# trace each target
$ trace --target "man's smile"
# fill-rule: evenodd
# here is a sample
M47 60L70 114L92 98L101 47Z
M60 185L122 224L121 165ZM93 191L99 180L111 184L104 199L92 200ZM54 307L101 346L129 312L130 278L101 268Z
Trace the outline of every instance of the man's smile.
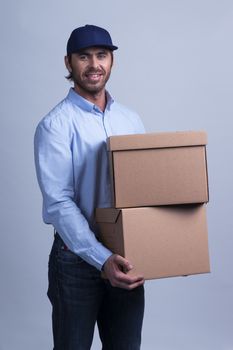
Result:
M103 74L101 73L89 73L84 75L86 76L86 77L88 81L92 82L96 82L100 81L103 76Z

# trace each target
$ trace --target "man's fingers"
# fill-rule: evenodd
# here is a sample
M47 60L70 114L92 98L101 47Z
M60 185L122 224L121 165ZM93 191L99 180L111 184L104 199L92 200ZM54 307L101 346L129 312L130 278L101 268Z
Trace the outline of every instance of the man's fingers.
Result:
M134 275L128 274L126 273L133 269L133 267L128 260L119 255L115 254L114 254L109 257L105 263L103 268L105 276L108 278L112 286L122 288L129 290L133 289L143 284L144 280L143 276L139 275Z
M112 279L111 284L116 287L122 288L130 290L135 288L143 284L144 283L144 279L143 276L130 276L120 271L115 275L115 277L116 278Z
M116 264L122 266L124 272L127 272L133 269L133 267L128 260L119 255L115 255L115 260Z
M115 287L122 288L127 290L131 290L140 286L144 284L144 280L140 280L134 283L130 283L130 284L128 283L117 280L111 284Z
M120 272L116 275L116 279L121 282L127 284L132 284L142 281L144 279L143 276L137 275L138 276L133 275L131 276L121 272Z

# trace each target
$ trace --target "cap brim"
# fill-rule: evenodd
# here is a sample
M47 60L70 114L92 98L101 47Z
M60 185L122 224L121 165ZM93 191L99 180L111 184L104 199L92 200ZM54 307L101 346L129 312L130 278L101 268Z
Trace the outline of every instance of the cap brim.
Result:
M117 50L118 48L117 46L111 45L95 44L91 44L93 45L86 45L80 46L78 49L74 50L76 49L71 50L67 50L67 55L74 53L76 53L80 51L81 50L92 47L100 47L108 49L111 51Z

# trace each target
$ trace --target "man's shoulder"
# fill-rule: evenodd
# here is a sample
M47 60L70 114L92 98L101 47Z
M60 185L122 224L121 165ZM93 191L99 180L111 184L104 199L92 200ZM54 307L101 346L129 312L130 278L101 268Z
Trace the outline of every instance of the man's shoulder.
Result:
M130 120L138 122L139 120L141 123L141 119L139 115L136 111L125 105L118 102L114 102L113 107L114 112L116 113L119 118L120 114L124 119Z
M73 106L67 98L65 98L61 101L54 107L42 118L38 124L37 128L53 129L53 128L58 129L63 129L67 127L72 123L70 123L72 116L73 118Z
M60 121L64 121L67 119L67 115L69 115L69 111L71 107L69 103L66 98L61 101L48 112L41 120L39 124L50 124L60 120Z
M143 133L145 130L141 119L138 113L123 104L116 102L114 102L112 111L114 112L112 116L114 121L117 126L118 130L120 127L124 133Z

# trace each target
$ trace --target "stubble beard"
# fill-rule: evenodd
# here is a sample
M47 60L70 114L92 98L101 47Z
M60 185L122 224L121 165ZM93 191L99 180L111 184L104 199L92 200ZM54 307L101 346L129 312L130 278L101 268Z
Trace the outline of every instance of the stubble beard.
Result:
M74 71L72 72L72 76L74 84L83 92L94 96L105 90L105 88L106 84L110 77L111 71L110 69L109 72L107 72L102 70L101 73L102 75L103 73L103 80L99 83L88 83L86 77L85 79L85 74L90 73L100 73L100 71L97 71L91 70L87 72L86 71L83 75L84 77L83 79L76 75Z

